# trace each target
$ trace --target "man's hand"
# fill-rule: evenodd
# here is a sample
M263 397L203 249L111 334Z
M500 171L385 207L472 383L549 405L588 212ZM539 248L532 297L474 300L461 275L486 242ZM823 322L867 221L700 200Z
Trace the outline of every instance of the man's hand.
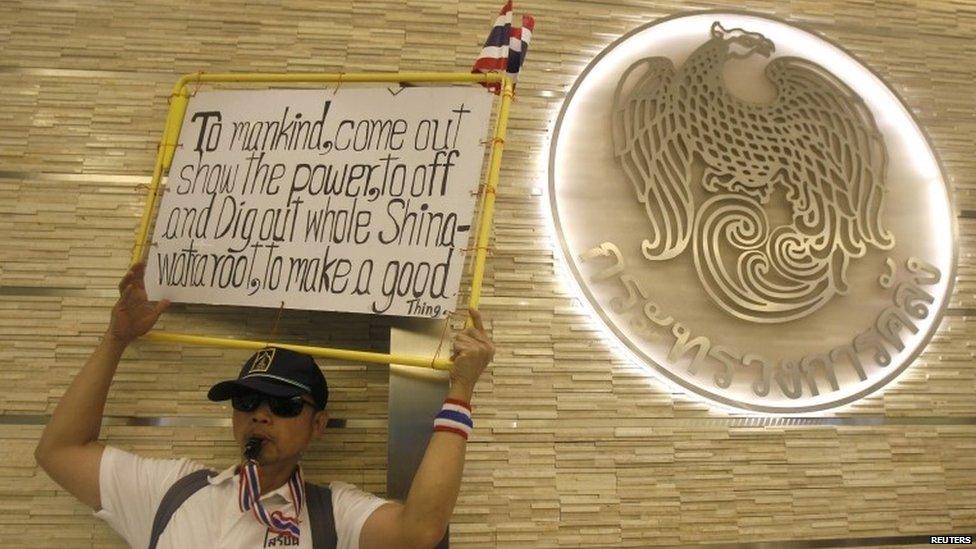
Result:
M100 465L104 447L98 441L100 426L109 387L123 352L131 341L145 334L170 305L165 299L154 305L148 302L144 283L145 263L138 263L130 268L119 284L120 298L113 308L109 328L81 371L74 379L61 399L42 435L35 452L36 461L56 482L81 501L96 510L101 508L100 493Z
M453 342L451 359L454 363L450 375L452 389L461 389L466 393L469 401L475 385L480 376L494 356L495 349L492 341L485 330L480 312L476 309L469 309L473 325L457 335Z
M112 309L111 319L109 329L107 334L121 343L127 344L148 332L154 325L162 313L166 311L171 303L167 300L163 300L155 304L149 303L144 283L145 262L139 262L131 267L119 283L120 298Z

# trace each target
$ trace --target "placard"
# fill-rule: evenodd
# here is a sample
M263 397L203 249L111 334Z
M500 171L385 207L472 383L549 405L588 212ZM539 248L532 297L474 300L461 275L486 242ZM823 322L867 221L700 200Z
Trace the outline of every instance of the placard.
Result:
M455 306L485 150L492 97L485 89L466 87L408 87L394 94L388 88L346 88L335 90L243 90L198 92L190 101L157 215L145 282L150 298L183 302L309 309L434 318L444 318Z

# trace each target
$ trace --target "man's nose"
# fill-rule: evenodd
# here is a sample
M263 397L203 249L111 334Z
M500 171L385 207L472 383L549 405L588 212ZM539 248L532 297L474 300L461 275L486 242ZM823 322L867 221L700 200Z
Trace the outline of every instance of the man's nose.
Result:
M269 406L267 402L262 402L258 407L252 414L252 421L259 423L270 423L272 414L271 413Z

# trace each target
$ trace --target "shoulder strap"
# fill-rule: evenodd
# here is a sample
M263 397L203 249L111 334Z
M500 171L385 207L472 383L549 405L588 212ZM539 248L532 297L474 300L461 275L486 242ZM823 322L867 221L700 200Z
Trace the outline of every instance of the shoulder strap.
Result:
M313 542L313 549L335 549L338 543L332 501L331 489L306 482L305 487L305 495Z
M217 473L207 469L202 469L193 472L181 478L174 483L165 494L157 508L152 527L148 549L155 549L159 539L176 510L191 496L198 491L208 485L208 477Z

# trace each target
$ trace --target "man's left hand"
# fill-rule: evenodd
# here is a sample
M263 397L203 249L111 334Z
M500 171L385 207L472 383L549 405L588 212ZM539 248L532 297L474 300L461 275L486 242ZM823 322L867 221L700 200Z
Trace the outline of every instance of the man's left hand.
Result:
M472 392L477 381L493 357L495 350L494 344L484 328L482 317L477 309L469 309L472 325L457 335L453 342L451 359L454 363L450 373L452 388L456 387L464 390L468 393Z

